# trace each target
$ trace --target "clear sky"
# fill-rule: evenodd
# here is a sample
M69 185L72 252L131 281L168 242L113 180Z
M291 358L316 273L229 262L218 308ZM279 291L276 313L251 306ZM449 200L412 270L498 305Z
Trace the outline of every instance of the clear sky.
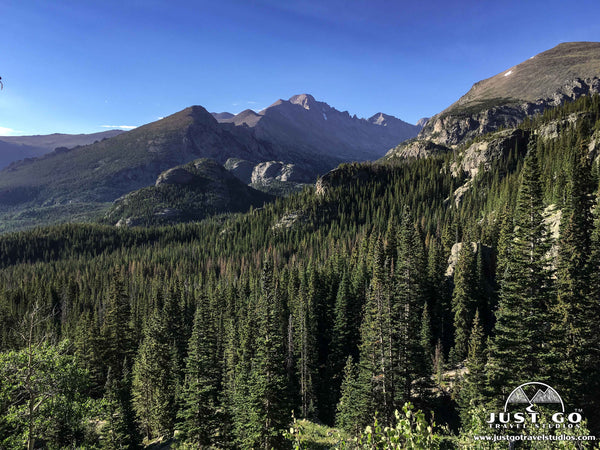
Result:
M237 113L247 108L258 110L298 93L309 93L339 109L365 118L381 111L415 124L419 118L437 113L458 99L477 81L496 74L564 41L600 41L600 0L518 0L431 1L365 0L218 0L212 1L94 0L3 0L0 4L0 74L5 88L0 93L0 135L44 134L53 132L86 133L105 130L104 126L139 126L197 103L212 111Z

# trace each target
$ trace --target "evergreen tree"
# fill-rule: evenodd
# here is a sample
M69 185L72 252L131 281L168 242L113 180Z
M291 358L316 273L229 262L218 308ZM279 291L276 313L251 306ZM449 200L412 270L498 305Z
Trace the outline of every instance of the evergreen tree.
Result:
M583 406L586 412L586 417L590 417L590 429L596 432L600 429L600 367L597 362L600 361L600 321L596 319L600 316L600 303L596 300L600 298L600 193L597 198L597 202L595 206L595 221L591 244L591 251L589 260L590 274L590 298L591 302L587 303L587 312L588 316L585 323L588 324L587 345L588 353L584 362L584 367L588 370L586 381L584 387Z
M500 300L497 312L490 370L492 387L497 394L513 387L525 380L547 380L553 368L546 363L549 355L551 317L549 313L550 306L550 275L548 267L547 254L549 248L542 215L543 207L536 144L531 142L522 172L522 180L518 195L514 223L514 235L511 245L511 251L507 254L506 269L501 283Z
M219 399L221 372L217 351L215 327L209 309L208 301L204 299L198 305L195 314L191 337L189 341L188 354L185 363L185 380L182 392L182 408L179 412L180 428L184 433L187 441L202 447L207 447L217 444L218 436L224 434L219 432L223 427L224 419Z
M123 367L125 368L121 379L115 379L110 366L108 371L103 404L106 420L106 424L102 429L102 448L109 449L123 449L136 448L138 436L135 427L135 419L131 402L131 377L125 360Z
M315 417L316 413L316 399L315 384L317 360L318 357L316 340L317 336L317 323L315 299L314 293L309 290L309 280L304 276L299 289L298 298L297 321L296 330L298 335L296 348L298 353L298 373L301 417L305 418L310 416Z
M134 349L133 334L131 323L131 315L130 300L127 294L123 280L115 273L111 286L103 322L100 332L101 334L101 340L103 361L109 371L111 369L113 378L119 380L126 369L122 365L124 361L131 361Z
M332 332L332 340L328 360L330 387L330 399L329 403L334 406L338 404L344 373L344 363L349 356L357 356L356 346L357 346L354 330L356 325L352 321L353 298L350 291L351 287L348 272L344 272L341 280L339 284L334 309L334 322ZM335 411L331 411L330 414L335 416Z
M458 403L459 403L462 423L466 425L472 415L474 410L478 407L483 406L486 396L486 387L487 379L485 371L486 360L484 339L485 339L483 328L480 321L479 310L477 310L474 317L472 329L469 341L469 347L466 365L467 372L461 385Z
M432 367L432 363L434 355L433 340L433 336L431 323L431 319L427 303L425 303L423 310L421 321L421 326L420 341L425 357L425 361L428 373L430 372Z
M473 319L476 302L477 288L478 283L475 274L476 262L474 253L470 242L463 242L455 269L454 276L454 283L455 285L452 297L452 308L454 315L454 327L455 333L454 346L451 352L451 363L458 363L466 358L468 350L468 341Z
M394 408L397 409L412 398L413 381L420 379L424 380L427 375L428 367L424 350L422 346L420 333L423 307L425 303L425 292L423 275L425 270L423 250L420 239L413 225L411 213L405 210L400 228L398 262L394 274L392 298L393 347L394 363ZM416 386L420 389L425 386Z
M243 446L266 449L279 448L282 444L282 431L288 424L290 410L287 395L287 378L285 362L286 356L285 348L287 325L285 318L282 313L282 307L275 282L274 271L272 262L269 258L264 264L262 273L261 286L261 292L257 306L256 341L256 348L254 357L251 361L251 367L247 405L249 409L245 411L247 423L246 428L248 434L242 437Z
M595 300L592 295L591 268L590 264L591 238L593 225L592 214L592 194L591 171L586 152L581 143L572 153L570 164L570 179L566 205L563 209L563 228L561 233L557 260L556 289L557 298L556 313L559 319L556 324L556 340L554 350L556 354L562 354L560 359L561 379L561 392L565 392L573 403L581 404L586 391L586 382L597 365L590 360L592 342L590 338L596 319L593 314Z
M162 317L156 310L150 318L144 332L144 336L136 357L133 367L133 380L132 387L134 408L142 431L146 438L161 436L168 436L172 433L175 419L175 382L172 370L172 354L168 339L168 332Z
M356 338L353 332L355 325L352 321L353 297L352 299L351 288L348 272L344 272L338 290L334 310L334 314L335 318L332 333L332 339L330 355L330 365L333 379L337 379L341 382L344 363L348 357L356 352Z
M361 385L369 382L369 380L360 380L360 374L350 355L346 360L341 388L341 396L337 406L336 425L337 426L355 435L359 435L363 428L370 420L369 411L373 410L370 404L370 398L365 389Z
M439 238L433 236L429 242L427 257L427 272L426 285L427 302L432 320L437 325L433 331L435 339L441 339L449 348L452 341L453 320L450 302L450 290L446 275L447 263L448 257L444 254L442 244Z
M393 357L393 340L391 324L392 316L389 288L385 271L385 264L383 244L379 238L375 245L373 260L373 275L367 296L361 326L360 356L359 361L358 377L360 384L358 388L362 390L359 396L366 396L371 398L370 406L375 409L365 412L369 417L377 411L387 418L393 412L394 384L392 369L394 364Z

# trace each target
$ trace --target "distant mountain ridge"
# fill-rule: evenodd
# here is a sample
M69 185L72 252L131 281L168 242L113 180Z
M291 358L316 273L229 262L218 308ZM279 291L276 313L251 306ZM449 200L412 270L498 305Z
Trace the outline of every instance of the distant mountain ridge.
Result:
M109 131L87 134L67 134L57 133L46 135L18 136L0 136L0 169L4 168L14 161L41 156L54 150L61 147L68 148L72 148L77 146L86 145L105 139L110 138L125 132L121 130L107 130Z
M77 201L111 201L130 191L153 184L159 173L172 167L203 157L212 157L224 162L228 157L241 155L247 159L272 159L276 154L268 143L259 142L242 129L236 130L232 127L223 127L201 106L193 106L160 120L140 127L106 140L66 152L59 152L46 157L16 164L0 172L0 204L16 190L27 187L36 190L38 194L27 199L32 203L55 204Z
M293 95L289 100L281 99L259 112L248 109L234 116L227 118L226 113L220 113L218 120L222 123L232 123L238 126L244 126L252 129L256 137L273 143L277 146L287 148L293 145L300 148L305 152L324 155L328 154L341 162L351 160L361 161L379 158L388 150L402 141L416 136L420 128L389 115L380 112L367 119L362 119L350 115L347 111L341 112L324 102L318 101L310 94Z

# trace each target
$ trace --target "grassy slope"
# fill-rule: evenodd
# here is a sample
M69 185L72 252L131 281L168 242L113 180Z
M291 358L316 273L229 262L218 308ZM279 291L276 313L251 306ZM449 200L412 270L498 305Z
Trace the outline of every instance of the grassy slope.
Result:
M454 114L470 109L482 110L492 105L526 101L532 102L538 99L549 97L568 81L577 78L590 78L600 76L600 43L592 42L574 42L561 44L549 50L539 54L499 74L476 83L467 94L441 113L441 115Z

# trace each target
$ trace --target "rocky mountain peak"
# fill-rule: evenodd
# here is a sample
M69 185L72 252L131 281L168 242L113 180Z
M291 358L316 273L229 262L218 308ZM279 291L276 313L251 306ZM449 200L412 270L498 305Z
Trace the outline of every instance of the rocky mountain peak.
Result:
M392 119L396 119L392 116L390 116L381 112L379 112L374 115L368 119L369 122L373 124L383 126L387 126L387 125L391 118Z
M318 103L312 95L308 94L301 94L292 96L289 100L290 103L299 105L303 107L304 109L309 110L313 107L315 107Z
M426 117L419 119L416 124L418 127L422 128L426 125L430 118L429 117Z

